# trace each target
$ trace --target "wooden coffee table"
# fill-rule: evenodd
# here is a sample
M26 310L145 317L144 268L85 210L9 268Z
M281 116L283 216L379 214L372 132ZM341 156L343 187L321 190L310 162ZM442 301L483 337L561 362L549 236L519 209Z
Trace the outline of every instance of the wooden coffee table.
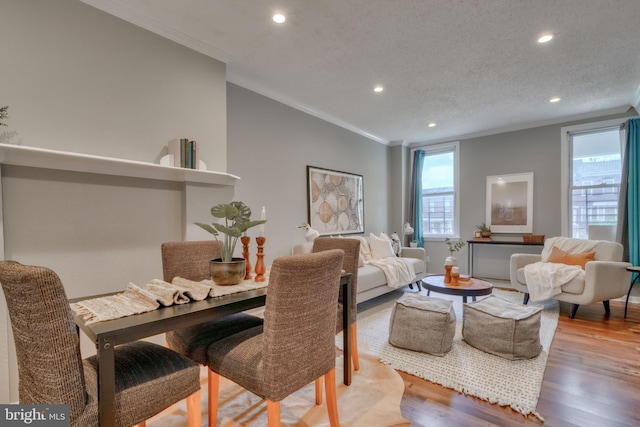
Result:
M459 282L458 286L452 286L449 282L449 284L444 283L444 275L430 275L432 276L427 276L422 279L423 286L427 291L427 295L429 295L431 291L443 294L459 296L463 297L463 303L467 303L467 297L472 297L473 301L475 301L477 296L490 295L492 292L493 285L486 281L474 278L470 278L469 281Z

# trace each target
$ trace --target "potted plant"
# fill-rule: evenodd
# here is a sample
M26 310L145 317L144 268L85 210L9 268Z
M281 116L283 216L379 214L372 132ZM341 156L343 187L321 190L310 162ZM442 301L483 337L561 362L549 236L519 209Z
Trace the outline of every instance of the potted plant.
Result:
M445 242L447 246L450 253L450 256L445 260L445 264L449 264L453 266L457 266L457 259L453 253L458 251L465 246L465 242L461 240L454 242L449 237L445 238Z
M217 242L220 234L224 235L222 242L222 258L218 258L210 260L210 269L213 281L219 285L231 285L239 283L245 276L245 258L234 258L233 255L238 240L246 230L255 226L266 223L266 220L259 220L251 221L251 209L240 201L233 201L230 203L217 205L211 208L211 215L216 218L220 219L224 219L224 223L213 223L210 225L197 222L195 224L212 234Z
M487 226L486 225L484 221L482 224L476 226L480 233L483 238L487 238L491 236L491 229Z

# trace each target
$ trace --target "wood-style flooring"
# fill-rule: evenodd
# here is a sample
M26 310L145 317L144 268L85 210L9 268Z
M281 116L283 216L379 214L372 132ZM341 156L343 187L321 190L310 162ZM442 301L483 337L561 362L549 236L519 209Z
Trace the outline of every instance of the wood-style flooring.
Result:
M640 304L629 304L627 318L623 318L624 302L611 301L611 315L606 315L602 304L594 304L580 307L574 319L568 319L569 305L561 302L559 323L551 346L537 410L545 419L544 423L534 416L525 417L507 407L500 407L479 399L466 396L413 376L400 372L405 384L405 391L401 404L402 413L415 427L492 426L581 426L605 427L614 426L640 426Z

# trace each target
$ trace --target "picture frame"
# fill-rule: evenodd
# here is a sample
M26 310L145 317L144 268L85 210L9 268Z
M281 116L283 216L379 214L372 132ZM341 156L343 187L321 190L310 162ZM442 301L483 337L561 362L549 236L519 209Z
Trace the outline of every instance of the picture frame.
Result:
M533 172L516 174L491 176L487 176L486 183L486 223L490 228L492 233L533 233L533 187L534 181Z
M355 234L364 232L363 176L346 172L311 166L307 166L307 178L308 222L312 228L318 231L320 235Z

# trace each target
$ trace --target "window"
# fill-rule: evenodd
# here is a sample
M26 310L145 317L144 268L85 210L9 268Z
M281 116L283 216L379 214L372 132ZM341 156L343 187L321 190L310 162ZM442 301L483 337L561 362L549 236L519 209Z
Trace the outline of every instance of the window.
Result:
M566 206L566 219L563 225L563 234L575 238L588 239L588 225L603 225L616 226L618 217L618 204L622 167L623 119L615 121L563 128L563 157L567 157L563 163L567 184L563 189L563 206Z
M459 225L458 202L458 152L459 143L453 143L421 148L424 153L422 172L422 215L423 237L426 239L430 238L457 237Z

